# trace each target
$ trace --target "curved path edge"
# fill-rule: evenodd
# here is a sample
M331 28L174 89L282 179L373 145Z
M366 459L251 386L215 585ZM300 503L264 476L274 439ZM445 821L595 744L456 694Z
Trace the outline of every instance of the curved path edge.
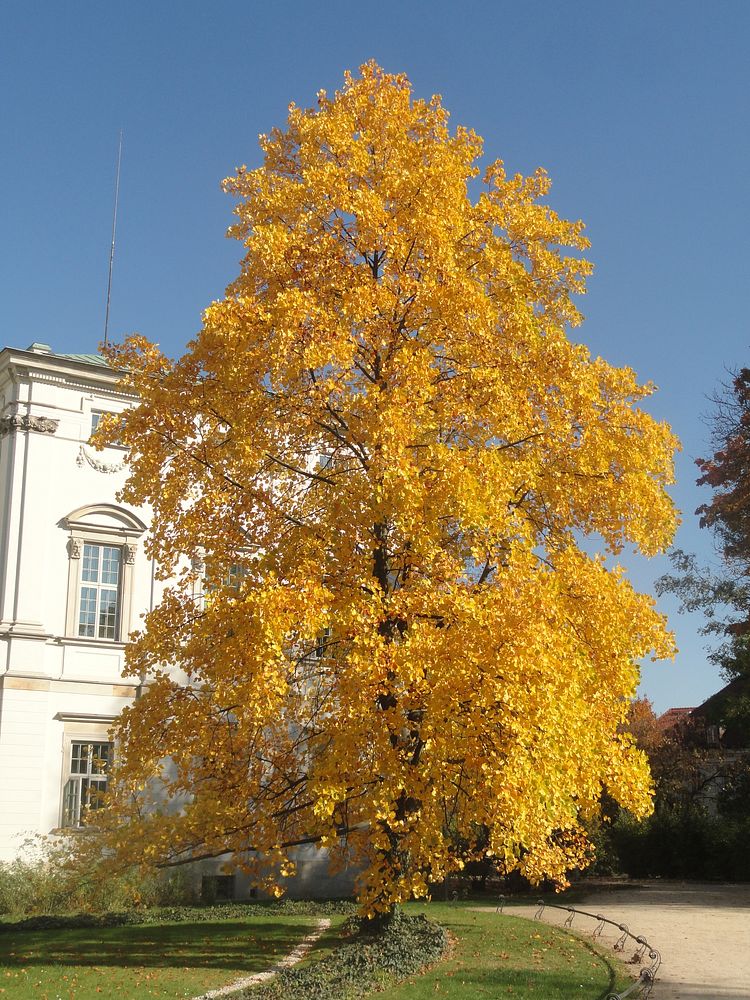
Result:
M235 981L223 987L208 991L192 998L192 1000L217 1000L217 998L228 997L238 991L264 982L272 978L282 971L300 962L310 950L313 945L332 924L329 918L321 918L317 922L314 930L302 939L294 949L270 968Z
M662 961L651 996L654 1000L750 1000L750 884L682 882L666 880L618 881L595 883L577 883L575 906L620 919L655 943L661 952ZM505 907L506 914L533 919L537 907L532 904L514 904ZM547 910L547 918L559 911ZM557 916L548 923L558 924ZM580 931L581 927L575 923L573 929Z

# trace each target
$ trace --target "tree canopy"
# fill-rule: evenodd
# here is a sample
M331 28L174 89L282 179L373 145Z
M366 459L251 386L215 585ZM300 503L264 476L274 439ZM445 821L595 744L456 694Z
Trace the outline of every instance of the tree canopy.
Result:
M657 584L659 592L674 592L681 600L683 609L689 611L701 610L707 617L702 633L720 637L721 642L709 655L729 680L750 677L750 504L750 369L742 368L714 400L716 407L710 422L715 450L711 457L696 459L701 473L697 483L712 488L712 497L696 510L701 526L713 531L722 565L716 570L700 566L694 555L677 550L670 555L676 572L661 577Z
M713 529L717 533L725 558L739 560L745 567L745 576L750 565L750 369L743 368L734 376L730 390L717 400L718 405L713 421L714 438L717 448L711 459L697 459L701 474L698 485L709 485L714 491L711 500L698 509L702 525Z
M657 582L658 592L673 592L680 598L683 611L702 611L706 618L701 634L719 637L719 643L709 652L709 659L719 666L730 685L710 700L712 720L728 727L730 742L746 743L750 732L750 698L748 691L750 672L750 369L744 367L734 374L732 381L714 398L715 410L710 421L715 451L711 457L696 459L701 473L697 483L712 488L712 498L697 509L701 526L713 531L721 559L719 569L700 566L694 555L676 549L670 556L676 572L661 577Z
M167 587L128 651L129 670L145 678L145 693L117 723L120 752L112 807L101 819L109 845L120 853L163 864L230 852L236 864L271 880L293 869L292 846L310 841L327 847L334 862L359 865L359 897L370 912L418 894L483 850L533 879L563 876L586 852L582 822L597 810L602 787L639 815L649 809L650 782L645 758L619 728L637 684L639 657L672 652L663 620L608 556L629 544L649 556L670 543L676 517L668 495L675 439L637 404L652 391L628 369L612 367L566 336L582 320L574 301L590 271L582 223L562 220L543 201L550 187L546 173L509 176L498 159L480 173L481 138L466 128L451 129L440 99L416 100L406 79L369 63L331 98L321 91L315 109L290 108L286 126L260 138L264 161L257 169L240 168L223 185L238 201L232 234L246 247L239 276L205 312L201 330L177 362L137 335L108 353L140 401L113 432L130 448L131 474L122 499L154 509L150 549Z

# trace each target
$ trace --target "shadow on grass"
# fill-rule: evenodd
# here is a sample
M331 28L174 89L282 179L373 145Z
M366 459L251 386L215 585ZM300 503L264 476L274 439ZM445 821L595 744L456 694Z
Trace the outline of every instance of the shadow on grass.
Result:
M601 993L597 996L596 1000L604 1000L610 994L614 992L617 985L617 971L608 959L598 951L587 941L581 940L582 944L589 953L595 957L600 965L604 967L608 975L608 981L607 985Z
M265 922L261 924L222 921L214 923L183 923L172 925L127 926L111 928L43 931L3 935L0 939L0 964L7 968L57 965L98 967L175 968L258 971L267 968L274 959L290 952L312 928L304 924L291 925L283 922Z

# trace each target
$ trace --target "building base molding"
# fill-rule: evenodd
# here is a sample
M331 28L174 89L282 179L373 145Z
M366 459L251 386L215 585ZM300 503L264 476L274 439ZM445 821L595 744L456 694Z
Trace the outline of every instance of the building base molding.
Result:
M17 619L15 620L6 620L0 621L0 635L10 635L46 641L54 637L50 634L41 622Z

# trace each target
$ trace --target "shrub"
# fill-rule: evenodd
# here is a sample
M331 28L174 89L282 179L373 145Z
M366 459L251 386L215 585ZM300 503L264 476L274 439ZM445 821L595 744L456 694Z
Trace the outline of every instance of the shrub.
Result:
M193 891L185 873L179 871L168 874L152 873L144 874L134 869L118 876L94 877L85 881L76 877L59 865L44 859L32 861L18 859L9 863L0 864L0 913L16 917L39 914L53 915L78 911L99 912L190 903L194 901Z
M406 916L398 910L391 921L376 932L356 917L347 922L346 930L352 933L352 938L324 958L305 966L284 970L268 982L248 989L237 995L250 1000L352 1000L414 973L441 958L447 948L447 935L445 930L422 915Z
M737 819L710 815L696 808L683 808L657 813L640 823L626 814L621 815L606 834L605 856L612 868L635 878L658 876L667 878L742 881L750 880L750 861L746 848L750 834L750 818Z
M617 850L613 842L612 824L608 822L596 821L590 823L587 833L591 846L593 859L588 867L584 869L584 874L596 876L611 876L620 872L620 861ZM573 873L568 877L573 878Z
M127 924L138 925L160 924L167 922L205 922L247 918L255 913L272 911L282 914L309 915L318 916L339 914L353 915L358 907L350 900L309 901L301 900L282 900L278 901L256 901L245 903L230 903L207 906L176 905L95 913L41 914L11 921L0 921L0 931L65 929L119 926Z
M42 912L55 913L70 907L69 887L56 873L43 863L31 863L18 859L12 862L0 864L0 914L8 914L17 915Z

